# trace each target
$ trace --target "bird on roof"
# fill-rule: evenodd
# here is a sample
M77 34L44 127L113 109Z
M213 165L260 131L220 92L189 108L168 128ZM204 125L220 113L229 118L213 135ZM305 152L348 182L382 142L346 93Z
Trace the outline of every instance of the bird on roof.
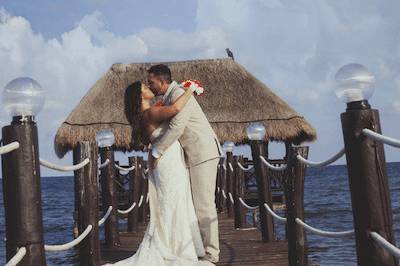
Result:
M232 58L232 60L236 60L234 58L233 52L228 48L226 48L226 50L228 57Z

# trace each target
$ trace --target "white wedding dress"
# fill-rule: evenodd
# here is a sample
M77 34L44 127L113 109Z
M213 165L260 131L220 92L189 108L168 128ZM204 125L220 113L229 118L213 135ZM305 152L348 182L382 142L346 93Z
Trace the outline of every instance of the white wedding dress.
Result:
M198 257L203 257L205 252L192 199L189 174L188 170L185 166L183 150L179 142L175 141L165 152L159 161L155 169L149 171L149 191L150 221L148 225L143 239L136 253L128 258L109 265L128 266L132 265L137 266L148 266L215 265L206 261L198 261ZM150 138L152 142L163 134L166 124L164 123L153 132Z

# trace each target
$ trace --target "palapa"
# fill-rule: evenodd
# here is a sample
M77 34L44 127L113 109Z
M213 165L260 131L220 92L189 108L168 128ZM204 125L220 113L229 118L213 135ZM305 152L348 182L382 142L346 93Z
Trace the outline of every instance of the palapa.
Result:
M245 144L248 140L246 133L246 127L252 122L262 122L266 127L266 139L273 141L291 142L297 144L306 141L313 141L316 137L315 129L300 115L266 86L243 67L231 59L219 59L197 60L164 63L170 67L174 80L197 79L205 86L205 93L201 96L195 96L207 116L221 143L227 140ZM122 64L118 63L112 66L108 72L95 83L58 129L54 142L55 153L61 158L70 150L74 148L78 141L89 140L93 141L97 132L104 128L110 128L116 137L115 150L124 151L132 151L134 146L132 134L134 125L130 124L125 113L124 102L124 94L128 85L139 80L146 83L147 69L157 63L142 63Z

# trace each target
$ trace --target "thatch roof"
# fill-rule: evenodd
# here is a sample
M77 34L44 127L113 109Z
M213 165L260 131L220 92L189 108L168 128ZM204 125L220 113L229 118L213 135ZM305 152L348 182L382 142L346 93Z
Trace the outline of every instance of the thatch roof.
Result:
M296 144L306 141L313 141L316 137L316 132L308 122L260 81L251 74L243 67L231 59L213 59L209 60L197 60L165 63L171 68L174 80L197 79L203 83L206 91L202 96L197 97L220 141L231 140L237 143L247 142L246 127L250 122L259 121L265 124L267 131L267 139L278 141L289 141ZM132 125L128 121L124 111L124 93L127 86L138 80L146 82L146 70L155 63L135 63L133 64L114 64L108 72L95 83L59 128L54 141L56 154L61 157L75 146L78 141L94 139L96 132L104 128L111 128L116 138L115 148L122 151L133 150Z

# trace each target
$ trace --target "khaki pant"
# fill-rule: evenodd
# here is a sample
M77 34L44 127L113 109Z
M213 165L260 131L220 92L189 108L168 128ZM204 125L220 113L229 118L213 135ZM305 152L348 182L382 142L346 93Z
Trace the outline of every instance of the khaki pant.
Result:
M220 254L219 245L218 219L215 202L215 192L216 184L217 166L219 162L219 158L215 158L189 168L194 205L197 217L199 221L199 225L206 253L209 253L216 262L219 260L219 252Z

